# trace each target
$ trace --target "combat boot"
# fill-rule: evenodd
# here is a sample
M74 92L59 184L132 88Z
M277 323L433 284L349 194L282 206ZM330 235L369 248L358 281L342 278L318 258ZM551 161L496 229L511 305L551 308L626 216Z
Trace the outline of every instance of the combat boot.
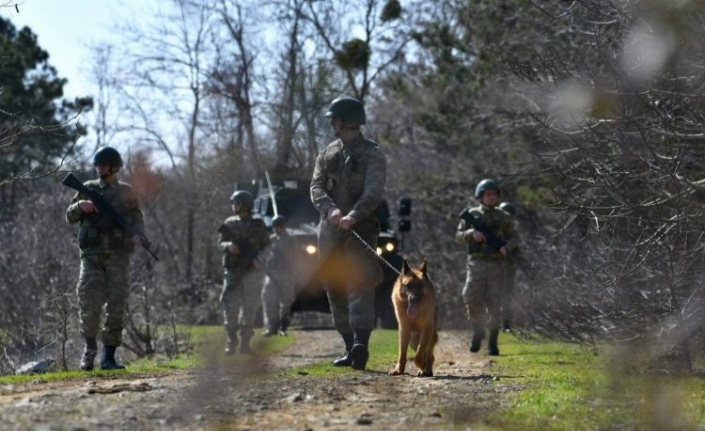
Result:
M240 347L240 353L243 354L249 355L255 353L251 350L250 345L250 337L248 336L249 337L242 336L242 339Z
M351 333L342 333L341 335L343 338L345 345L345 354L341 357L337 359L333 362L333 365L339 367L348 366L352 366L352 359L350 355L351 350L354 342L354 335Z
M290 323L288 318L282 318L281 321L279 331L278 330L279 335L283 336L287 336L287 330L289 326Z
M94 361L97 355L97 343L96 338L86 337L85 340L85 345L82 357L80 362L79 369L83 371L92 371L94 368Z
M369 356L368 344L371 332L370 330L354 330L354 342L349 356L352 360L352 368L356 370L364 370L366 366Z
M481 343L483 338L484 338L485 334L484 328L478 326L474 326L474 331L469 348L470 352L475 353L480 350Z
M103 347L101 360L100 365L102 370L118 370L125 369L125 366L118 363L115 359L115 353L117 346L104 346Z
M227 336L227 343L225 349L225 350L226 355L235 355L238 344L238 339L237 334L233 331L228 331Z
M498 347L498 340L499 328L494 328L490 330L488 345L488 354L491 356L499 356L500 354Z
M267 337L269 337L277 335L278 331L275 329L271 329L271 328L262 332L262 336Z
M503 321L502 330L507 333L511 333L512 331L511 324L510 326L510 322L507 318Z

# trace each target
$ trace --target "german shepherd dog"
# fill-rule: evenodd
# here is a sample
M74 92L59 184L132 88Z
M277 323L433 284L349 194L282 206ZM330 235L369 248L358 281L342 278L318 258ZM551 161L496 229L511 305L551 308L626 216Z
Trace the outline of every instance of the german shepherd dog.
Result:
M404 259L400 275L395 282L392 294L392 298L399 329L399 355L396 367L389 372L390 375L402 375L405 370L407 359L407 350L411 342L411 348L416 351L414 362L419 370L416 376L423 377L433 376L434 348L438 341L438 334L437 330L439 311L434 288L427 274L425 259L417 269L412 270Z

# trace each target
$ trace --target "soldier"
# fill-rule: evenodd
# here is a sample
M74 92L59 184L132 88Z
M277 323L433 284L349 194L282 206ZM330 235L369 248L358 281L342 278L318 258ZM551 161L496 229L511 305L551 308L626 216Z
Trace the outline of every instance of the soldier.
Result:
M368 245L375 249L380 228L376 210L381 201L386 178L386 158L375 142L365 139L359 127L366 123L365 109L359 100L349 97L339 97L331 102L325 116L331 119L331 126L337 139L320 152L316 160L311 186L311 200L321 215L318 231L320 257L324 266L324 282L335 326L342 337L345 345L345 355L333 362L334 366L350 366L357 370L364 370L369 357L368 345L371 332L375 325L374 306L375 286L383 280L383 273L376 255L370 252L354 232Z
M238 344L238 329L241 338L240 353L251 354L250 341L253 334L255 317L259 304L263 279L263 270L259 265L257 256L269 243L269 237L264 222L260 219L252 219L251 214L254 202L252 195L248 191L235 191L230 198L234 215L227 218L219 230L218 249L223 255L224 283L220 299L228 341L225 350L227 355L235 354Z
M508 261L508 269L506 273L507 278L505 286L505 291L501 297L501 305L500 305L502 316L502 330L505 332L512 332L511 327L511 304L514 294L516 270L516 265L510 261ZM502 202L498 208L506 213L513 219L516 215L516 208L510 202ZM518 247L513 250L513 255L518 256L519 251Z
M492 233L503 241L504 245L497 250L490 250L484 234L471 226L466 225L466 221L461 219L456 232L456 242L468 245L467 278L462 294L473 329L473 335L470 345L470 351L474 353L479 351L481 342L485 335L485 329L483 321L485 310L489 316L488 326L490 331L488 343L488 354L494 356L499 355L498 338L501 317L500 308L500 298L503 293L508 265L507 254L513 249L517 239L512 222L507 214L496 207L499 202L500 191L498 183L491 179L483 179L475 188L475 197L482 205L470 209L469 212L480 219L490 229Z
M101 212L87 196L77 192L66 211L66 219L69 224L79 223L78 238L80 253L80 269L77 291L79 306L80 330L85 342L85 346L79 368L84 371L93 371L97 348L97 336L100 329L101 311L105 304L105 319L102 330L102 342L103 346L100 367L104 370L125 369L115 358L116 348L121 345L124 317L129 291L129 257L135 247L142 245L139 235L129 237L110 216ZM121 156L117 150L111 147L102 147L94 154L93 161L99 179L86 181L85 186L102 194L106 201L133 227L143 230L143 217L138 199L131 186L117 179L117 175L123 164Z
M291 313L291 307L295 298L292 269L293 255L292 257L293 245L292 239L288 234L285 227L286 221L285 217L277 214L272 221L274 232L270 237L271 250L266 265L268 271L262 291L263 314L264 324L266 329L263 333L264 336L272 336L277 334L285 336L290 323Z

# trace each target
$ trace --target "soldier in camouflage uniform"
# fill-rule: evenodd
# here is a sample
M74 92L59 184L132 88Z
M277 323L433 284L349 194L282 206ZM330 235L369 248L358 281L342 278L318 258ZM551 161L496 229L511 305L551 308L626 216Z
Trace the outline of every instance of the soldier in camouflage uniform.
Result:
M318 234L320 257L323 265L325 284L335 326L345 342L345 355L332 363L336 366L350 366L358 370L364 370L369 357L368 344L371 332L375 326L374 305L375 286L383 280L383 273L378 260L351 231L355 231L368 244L375 250L380 226L375 212L381 201L386 179L386 158L376 143L364 138L359 127L365 124L365 109L359 100L348 97L340 97L331 102L325 116L331 119L331 124L337 139L320 152L316 160L311 186L311 200L321 215Z
M264 273L257 258L258 254L270 243L265 223L260 219L252 219L251 214L254 202L252 195L243 190L234 192L230 199L234 215L227 218L219 231L217 247L223 255L224 283L220 301L224 317L224 324L228 339L225 351L228 355L235 354L238 344L238 330L241 338L240 351L243 355L252 353L249 343L253 334L255 317L259 304Z
M283 216L278 215L273 218L272 223L274 231L270 237L270 253L266 263L267 273L262 291L263 317L265 327L264 336L272 336L278 334L285 336L290 322L291 314L291 307L295 299L295 295L292 268L294 246L292 238L288 235L285 225L286 221Z
M511 327L511 307L516 281L516 275L517 265L508 260L508 270L506 274L507 279L505 285L505 291L501 298L502 330L505 332L512 332ZM510 202L502 202L498 208L508 214L514 221L516 214L516 208ZM519 257L519 248L518 246L511 252L515 256Z
M80 330L85 342L85 346L80 364L80 370L91 371L94 367L94 360L97 354L97 336L100 330L101 311L105 304L105 320L102 330L102 341L103 347L100 365L103 370L121 369L126 368L115 360L115 349L121 345L124 317L129 291L129 257L135 246L142 245L139 236L129 237L110 216L101 212L87 196L77 192L66 211L66 219L69 224L79 223L78 238L80 250L80 271L77 290L79 304ZM103 147L95 153L93 160L99 179L85 182L87 188L100 192L108 203L132 226L143 230L143 217L137 197L129 184L118 181L117 174L123 164L120 153L112 147Z
M504 245L497 250L488 249L487 241L483 233L466 224L465 220L461 219L456 232L456 242L468 245L467 278L462 294L473 329L473 335L470 345L470 351L474 353L479 351L481 342L485 335L484 315L486 310L489 318L487 325L489 329L488 354L495 356L499 355L498 338L501 316L501 297L505 290L506 273L509 269L507 255L515 246L517 239L512 222L508 214L496 208L498 204L500 191L497 182L491 179L484 179L476 186L475 195L482 205L469 209L470 213L480 218L493 234L504 241Z

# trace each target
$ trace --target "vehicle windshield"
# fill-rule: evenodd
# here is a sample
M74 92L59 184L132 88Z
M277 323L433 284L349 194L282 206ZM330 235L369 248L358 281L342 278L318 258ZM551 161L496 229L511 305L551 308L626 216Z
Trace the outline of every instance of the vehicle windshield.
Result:
M275 196L277 205L278 213L286 217L288 225L292 225L316 223L319 221L319 214L311 202L308 194L295 189L289 189L285 188L277 191ZM265 219L270 220L274 215L274 208L269 198L262 198L257 205L256 212Z

